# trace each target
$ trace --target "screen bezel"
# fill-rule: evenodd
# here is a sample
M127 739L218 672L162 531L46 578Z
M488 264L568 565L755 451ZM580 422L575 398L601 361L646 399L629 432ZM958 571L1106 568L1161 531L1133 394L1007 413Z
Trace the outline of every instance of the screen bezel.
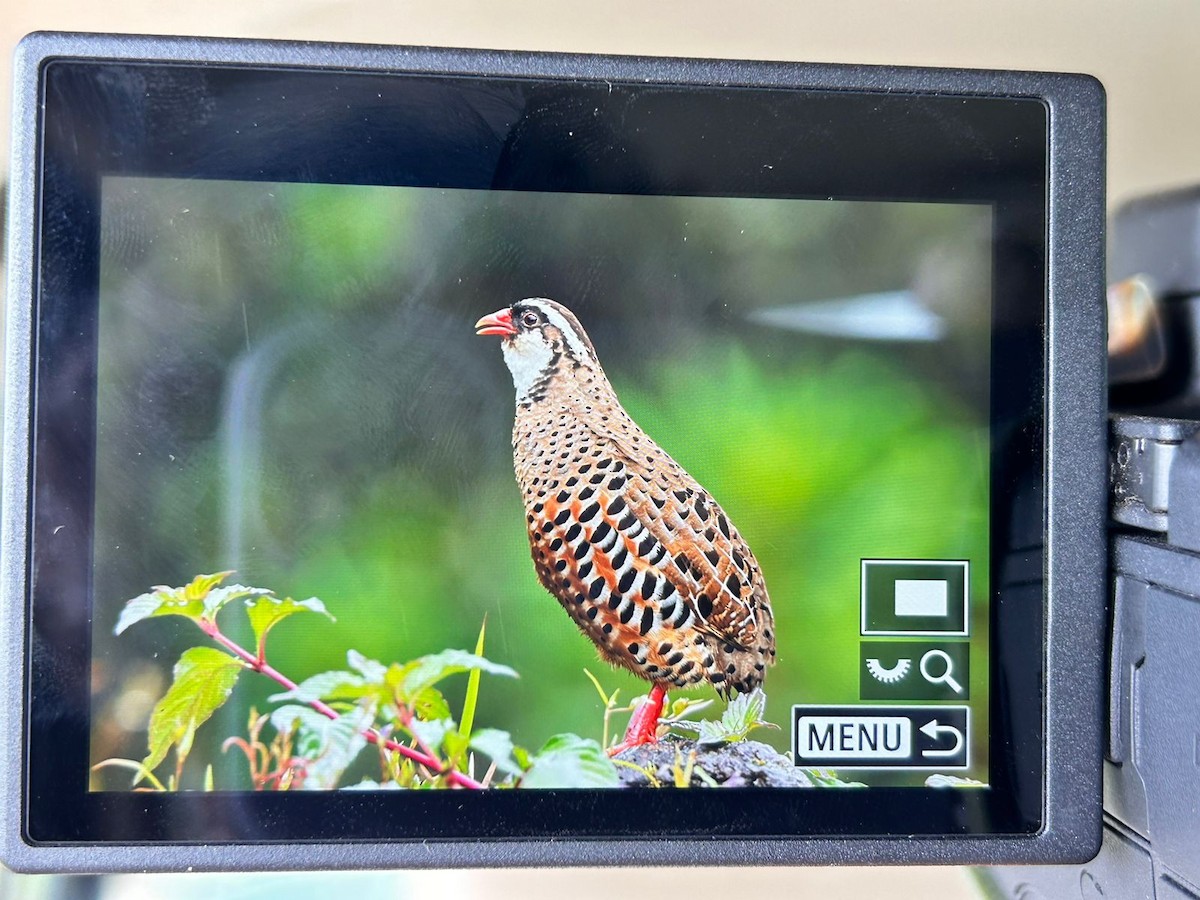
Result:
M622 848L646 837L683 844L698 837L787 839L800 858L835 839L871 853L883 836L926 835L931 841L982 839L989 848L1008 835L1014 849L1045 842L1055 820L1056 769L1073 761L1065 749L1055 755L1053 694L1040 675L1047 658L1053 687L1055 647L1045 639L1041 576L1055 573L1054 540L1048 559L1037 544L1057 523L1044 486L1071 483L1051 470L1055 432L1043 332L1054 338L1054 302L1054 203L1053 104L1042 91L962 91L975 73L959 73L957 93L935 87L940 73L814 67L583 58L325 48L326 54L347 52L343 67L299 69L307 60L286 45L225 44L226 52L203 67L157 54L111 54L135 61L72 61L44 46L36 70L45 109L38 131L42 170L35 209L42 224L36 251L37 327L29 561L20 581L30 600L22 839L31 844L421 841L617 839ZM55 599L88 596L93 397L77 389L94 370L99 180L103 173L521 189L990 202L997 205L997 240L1012 239L1013 266L997 265L994 296L1013 296L1011 273L1032 273L1039 285L1037 306L998 303L1006 343L993 352L994 404L1012 404L1013 439L993 462L993 497L1011 497L1011 515L993 516L992 790L973 791L873 788L864 792L776 791L640 792L636 827L610 792L566 791L471 796L451 794L172 795L89 793L86 789L90 620ZM400 133L395 110L372 99L399 86L413 100L427 87L440 97L486 98L490 109L522 111L501 140L431 127L411 150L379 138ZM637 141L661 169L635 172L608 158L586 170L547 135L584 95L598 100L606 114L577 122ZM239 123L288 116L269 89L283 79L298 110L335 95L357 122L376 117L369 145L326 125L293 132L285 149L263 139L272 129L242 128L242 139L229 139ZM610 121L614 93L653 113L732 111L736 124L719 131L703 171L682 174L670 166L672 143L694 137L678 119L649 114L636 129ZM160 102L182 90L210 101L207 133L183 106ZM807 118L781 114L805 104L831 112L805 144ZM955 153L980 166L985 178L954 171ZM1051 78L1056 89L1085 93L1090 81ZM1070 338L1086 348L1096 331L1079 325ZM1077 528L1070 541L1094 549L1102 530L1094 538ZM460 149L450 173L437 147ZM745 165L749 158L780 158L773 168ZM1090 728L1085 708L1073 726L1077 736ZM219 124L222 154L212 153Z

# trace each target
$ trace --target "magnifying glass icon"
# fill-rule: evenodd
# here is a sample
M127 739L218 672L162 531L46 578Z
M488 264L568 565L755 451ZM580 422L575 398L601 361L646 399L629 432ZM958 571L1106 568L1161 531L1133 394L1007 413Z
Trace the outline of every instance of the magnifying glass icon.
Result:
M920 673L930 684L944 684L950 687L954 692L960 694L964 692L961 685L953 676L953 662L950 656L945 651L938 649L931 649L922 656L920 663ZM944 663L945 669L940 675L931 674L929 663L932 657L939 659Z

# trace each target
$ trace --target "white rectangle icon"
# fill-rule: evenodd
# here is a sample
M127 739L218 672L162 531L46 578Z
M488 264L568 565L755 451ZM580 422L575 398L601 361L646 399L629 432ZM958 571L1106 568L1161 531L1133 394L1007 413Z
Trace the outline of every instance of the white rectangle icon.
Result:
M948 613L948 598L949 584L944 580L902 580L895 581L895 615L899 617L945 617Z
M798 722L796 740L796 755L798 760L856 759L867 760L906 759L910 756L912 744L912 726L909 717L846 716L802 716Z

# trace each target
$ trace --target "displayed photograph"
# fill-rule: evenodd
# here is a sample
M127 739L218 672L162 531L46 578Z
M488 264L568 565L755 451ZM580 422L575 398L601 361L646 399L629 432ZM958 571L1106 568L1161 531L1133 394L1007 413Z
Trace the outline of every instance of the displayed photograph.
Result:
M988 784L993 209L982 204L498 191L107 176L102 182L92 626L90 789L100 791L681 789L978 788Z

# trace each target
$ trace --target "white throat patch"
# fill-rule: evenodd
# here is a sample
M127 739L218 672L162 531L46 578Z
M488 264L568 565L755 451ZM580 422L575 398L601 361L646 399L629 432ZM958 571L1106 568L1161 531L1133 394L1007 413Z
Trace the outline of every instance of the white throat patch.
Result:
M518 404L528 400L531 389L549 365L553 355L552 349L543 339L540 332L525 332L502 342L502 352L506 363L512 374Z

